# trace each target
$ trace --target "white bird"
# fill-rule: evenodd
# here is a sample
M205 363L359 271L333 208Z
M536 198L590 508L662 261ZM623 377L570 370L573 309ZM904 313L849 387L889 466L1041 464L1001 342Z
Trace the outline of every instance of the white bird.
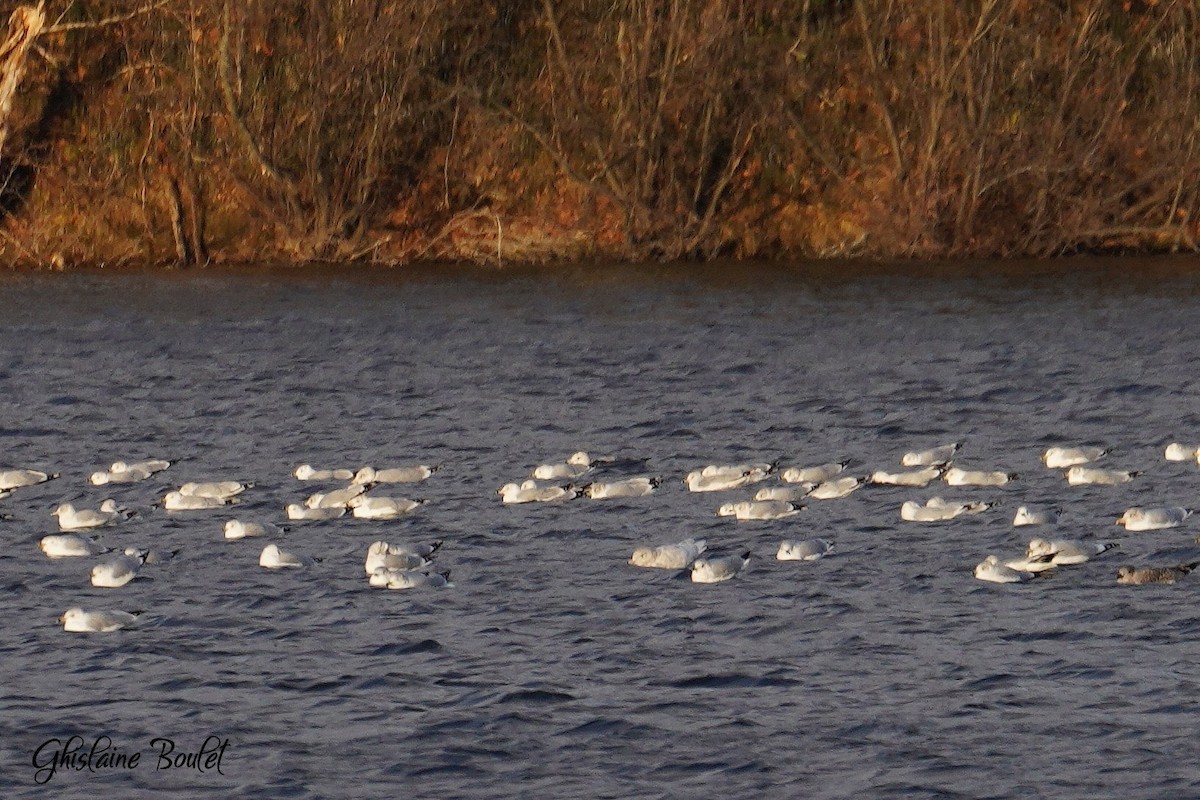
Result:
M988 555L985 560L976 566L974 570L974 576L980 580L999 583L1018 583L1027 581L1036 576L1028 571L1017 570L1005 565L994 555Z
M188 482L179 487L178 492L183 495L197 497L203 497L228 500L252 487L254 483L243 483L236 481L221 481L217 482Z
M921 451L911 451L904 454L900 461L901 466L914 467L925 467L946 464L952 461L956 452L961 448L964 442L955 442L950 444L936 447Z
M565 486L540 486L533 480L527 480L520 484L510 483L500 488L498 492L504 504L517 504L533 502L547 502L573 499L580 496L583 490L571 485Z
M1078 447L1052 447L1047 449L1041 458L1047 468L1066 468L1091 462L1103 457L1111 452L1111 448L1106 448L1091 446L1082 446Z
M224 528L224 539L237 539L267 536L277 536L283 534L288 529L269 523L251 522L234 519L226 521Z
M726 491L742 487L762 480L765 476L753 471L749 470L744 472L736 474L717 473L705 475L700 471L691 472L685 477L684 481L689 491L698 492Z
M1077 465L1069 468L1066 472L1067 481L1069 485L1115 485L1130 482L1134 477L1143 474L1139 471L1111 470L1092 468Z
M1014 472L967 470L956 467L950 467L942 476L944 481L950 486L996 486L1003 485L1018 478L1018 474Z
M394 547L383 541L378 541L371 544L368 549L364 564L366 574L370 577L378 568L384 568L396 570L409 570L416 569L426 566L429 562L426 558L402 547Z
M378 469L368 466L361 467L352 477L352 483L411 483L423 481L439 470L441 465L418 465L414 466Z
M25 487L45 482L60 477L57 473L52 474L30 469L12 469L0 471L0 490L6 490Z
M99 544L92 538L81 536L77 534L70 533L43 536L39 543L39 547L48 558L56 558L90 556L101 554L112 550Z
M1200 454L1200 444L1187 444L1176 442L1172 442L1165 448L1165 459L1169 461L1186 461L1195 460Z
M135 578L145 561L148 553L129 547L124 554L111 558L92 567L90 580L92 585L101 588L118 588L125 585Z
M136 619L136 615L127 612L115 610L104 610L86 611L81 608L76 607L67 610L59 619L67 632L111 632L122 628L133 623Z
M114 462L109 469L95 472L90 477L90 482L95 485L104 485L110 483L128 483L141 481L170 467L172 462L160 459L153 459L132 463L120 461Z
M722 475L727 477L738 476L748 472L764 477L775 470L775 464L759 462L759 463L708 465L699 470L689 473L689 475L699 475L707 477Z
M150 477L151 473L139 470L123 470L121 471L98 471L91 474L89 480L92 484L97 486L104 485L111 483L129 483L142 481Z
M651 494L661 485L661 479L656 477L634 477L622 480L610 482L595 482L588 484L584 487L585 494L592 499L605 499L639 497Z
M790 501L774 500L764 501L746 501L734 503L727 503L720 506L717 513L720 516L733 516L739 520L771 520L785 518L799 513L805 506Z
M827 480L819 484L808 494L809 498L820 500L837 499L845 497L863 486L869 480L865 477L846 476Z
M776 555L776 560L801 560L808 561L817 560L828 554L833 548L833 543L823 539L816 538L800 541L786 540L781 543Z
M1083 563L1096 556L1117 548L1119 544L1112 542L1097 542L1074 540L1059 540L1049 541L1044 539L1036 538L1030 540L1027 550L1028 558L1043 557L1051 557L1053 565L1067 565Z
M783 470L780 476L783 481L789 483L809 483L818 484L828 480L844 471L849 464L849 459L839 462L832 462L804 468L792 467Z
M57 517L60 529L65 531L91 529L106 525L126 517L128 512L118 506L114 500L108 498L101 505L99 510L85 509L75 509L73 505L69 503L60 504L51 514Z
M291 568L299 568L311 566L315 563L313 559L304 555L282 550L276 544L267 544L260 555L259 563L261 567L272 569Z
M902 520L920 522L945 521L953 519L959 516L977 514L987 510L994 506L994 502L972 501L947 501L939 497L934 497L927 500L925 504L921 504L915 501L907 501L902 504L900 515Z
M179 511L204 510L222 507L229 504L236 504L239 500L234 496L227 500L222 498L199 495L192 495L184 494L178 491L173 491L168 493L163 497L162 506L166 511Z
M289 520L298 521L317 521L335 519L345 515L347 510L345 506L340 506L325 508L309 508L300 504L287 504L286 513Z
M116 473L131 471L144 472L150 474L154 474L165 470L170 467L172 462L162 459L149 459L143 461L130 463L122 461L115 462L110 466L109 471Z
M302 464L293 471L293 476L299 480L306 481L334 480L343 481L349 481L355 478L355 471L347 468L323 469L317 469L308 464Z
M1013 526L1048 525L1057 525L1062 512L1060 508L1048 508L1044 509L1021 505L1016 511L1013 521Z
M387 578L386 588L396 590L419 588L439 588L451 585L449 581L450 571L448 570L438 573L411 571L392 570L384 572Z
M740 555L735 555L720 557L699 558L692 562L691 569L691 581L697 583L718 583L733 578L748 566L750 559L751 551L746 551Z
M315 493L307 498L304 504L309 508L319 509L330 508L348 508L352 500L366 492L370 487L365 484L357 484L353 483L343 488L324 493Z
M1057 565L1053 560L1053 555L1049 554L1039 555L1031 555L1027 554L1018 558L1002 561L1003 565L1018 572L1039 573L1054 569Z
M690 538L677 543L655 546L640 546L635 549L628 563L634 566L649 568L682 569L688 566L706 550L706 540Z
M424 503L424 500L411 500L403 498L379 497L360 495L352 499L348 504L354 517L368 519L395 519L408 513Z
M380 568L408 570L426 566L431 558L442 545L442 540L437 540L429 544L409 545L396 545L381 541L376 541L369 546L365 562L366 575L371 575Z
M1124 525L1127 531L1145 531L1172 528L1180 525L1192 514L1191 510L1181 507L1154 507L1148 508L1130 507L1116 520L1116 524Z
M815 488L815 484L809 482L797 483L799 484L765 487L759 489L754 496L754 500L759 501L773 500L794 502L802 500Z
M916 470L901 472L891 472L880 470L873 473L870 477L870 481L875 484L914 487L920 488L941 477L945 469L937 466L930 466Z
M582 450L573 454L563 463L542 464L536 467L531 473L531 477L538 480L572 479L580 476L593 469L593 464L588 454Z

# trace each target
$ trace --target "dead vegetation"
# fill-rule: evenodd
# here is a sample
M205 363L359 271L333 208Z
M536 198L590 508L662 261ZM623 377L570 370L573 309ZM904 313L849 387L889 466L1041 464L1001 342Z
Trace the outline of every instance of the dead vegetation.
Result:
M403 262L432 257L499 263L601 257L634 260L867 255L881 257L1046 256L1098 250L1196 250L1200 196L1200 9L1188 1L1032 3L1027 0L806 0L796 3L672 0L456 0L435 4L393 0L147 0L0 4L10 24L0 59L0 258L9 265L89 262L186 264L255 259Z

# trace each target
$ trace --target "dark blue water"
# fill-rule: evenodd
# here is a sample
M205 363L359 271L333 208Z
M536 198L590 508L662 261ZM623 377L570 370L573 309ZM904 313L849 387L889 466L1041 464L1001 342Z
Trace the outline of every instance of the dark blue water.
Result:
M1127 261L1115 268L1077 263L1071 272L820 272L739 269L389 276L243 274L15 276L0 282L0 464L57 470L62 478L1 500L0 601L0 796L21 797L668 797L1155 798L1198 795L1199 578L1172 586L1117 586L1119 564L1170 564L1197 555L1197 526L1128 535L1112 521L1130 504L1196 505L1200 467L1162 459L1167 441L1200 439L1200 278L1173 270L1137 278ZM740 523L713 515L718 504L751 493L691 494L675 479L647 499L502 507L495 489L575 450L646 461L645 472L676 478L707 463L778 460L797 466L850 458L856 473L895 467L904 451L964 439L960 465L1020 472L1021 480L999 489L870 487L779 522ZM283 521L283 506L319 489L289 476L301 462L324 466L444 464L426 484L396 492L429 500L405 521L296 523L285 545L323 560L310 570L280 574L256 566L262 540L224 541L220 528L228 517ZM102 534L105 543L180 551L121 590L91 588L88 559L46 560L35 543L56 527L49 512L63 500L93 507L111 496L141 515ZM990 552L1016 555L1035 531L1010 527L1017 504L1062 504L1061 537L1117 539L1119 552L1023 586L977 582L971 568ZM625 564L634 546L704 536L716 552L753 551L751 569L731 582L708 586ZM453 589L401 592L368 588L362 565L368 543L445 539L437 566L452 570ZM74 735L143 754L137 768L56 773L45 786L35 783L34 753L46 740ZM1037 460L1049 444L1090 443L1114 447L1107 465L1146 471L1125 487L1071 487ZM150 503L185 480L255 480L236 511L165 514ZM933 495L1002 501L993 512L938 525L900 522L900 503ZM104 635L65 634L56 618L74 605L145 611L135 628ZM155 736L195 751L209 735L229 742L219 772L157 768ZM173 468L140 485L93 488L85 478L112 460L176 458ZM810 565L773 560L780 539L833 538L836 555Z

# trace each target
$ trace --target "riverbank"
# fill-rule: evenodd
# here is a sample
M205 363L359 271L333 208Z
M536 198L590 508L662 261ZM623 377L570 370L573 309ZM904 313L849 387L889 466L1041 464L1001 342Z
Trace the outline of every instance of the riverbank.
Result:
M430 7L404 1L272 3L164 0L132 10L122 3L51 3L24 61L0 157L0 265L18 268L318 261L399 266L435 260L502 266L585 261L844 260L1023 258L1087 253L1196 251L1200 236L1200 65L1200 10L1192 4L1083 2L1058 7L1015 0L895 4L865 0L769 5L624 0L614 4L506 4L461 0Z

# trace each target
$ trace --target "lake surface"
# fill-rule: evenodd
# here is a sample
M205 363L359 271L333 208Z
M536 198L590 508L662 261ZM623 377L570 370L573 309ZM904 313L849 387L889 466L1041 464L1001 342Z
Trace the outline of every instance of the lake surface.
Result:
M0 464L60 471L60 478L2 499L0 567L0 794L7 798L202 797L674 798L678 797L1157 798L1198 796L1199 575L1173 586L1118 586L1116 567L1200 559L1197 516L1175 530L1128 534L1113 521L1129 505L1197 505L1200 467L1163 460L1169 440L1200 441L1200 274L1132 261L1007 270L757 270L739 267L387 274L234 273L27 275L0 279ZM959 440L959 465L1019 472L1021 479L1001 488L871 486L775 523L716 518L717 505L752 493L690 494L678 479L703 464L779 460L791 466L852 458L852 473L894 468L905 451ZM443 464L428 482L381 492L429 501L404 521L295 523L280 543L322 560L313 569L279 573L256 566L263 540L224 541L224 519L283 520L283 507L323 487L290 476L299 463L329 466ZM89 586L90 559L45 559L35 545L57 527L49 512L61 501L94 507L110 496L140 515L102 533L102 542L180 552L121 590ZM670 478L653 497L504 507L495 489L575 450L643 461L618 471ZM1060 537L1119 541L1119 551L1019 587L978 582L971 569L989 553L1017 555L1039 530L1010 526L1020 503L1061 504ZM445 541L435 564L452 572L453 588L417 592L370 589L362 567L367 545L374 541ZM632 548L698 536L719 554L752 550L750 570L724 584L696 585L672 572L628 567ZM35 783L34 752L47 740L75 735L143 754L136 769L57 771L46 786ZM1112 446L1105 465L1145 471L1123 487L1071 487L1038 459L1050 444ZM236 510L168 514L150 504L184 480L255 480ZM938 525L901 522L900 503L934 496L1001 501L991 512ZM145 611L135 627L106 635L66 634L55 620L74 605ZM229 742L219 772L157 768L155 736L196 751L209 735ZM91 487L86 476L116 460L177 459L171 469L140 485ZM773 560L781 539L832 538L835 555L811 564Z

